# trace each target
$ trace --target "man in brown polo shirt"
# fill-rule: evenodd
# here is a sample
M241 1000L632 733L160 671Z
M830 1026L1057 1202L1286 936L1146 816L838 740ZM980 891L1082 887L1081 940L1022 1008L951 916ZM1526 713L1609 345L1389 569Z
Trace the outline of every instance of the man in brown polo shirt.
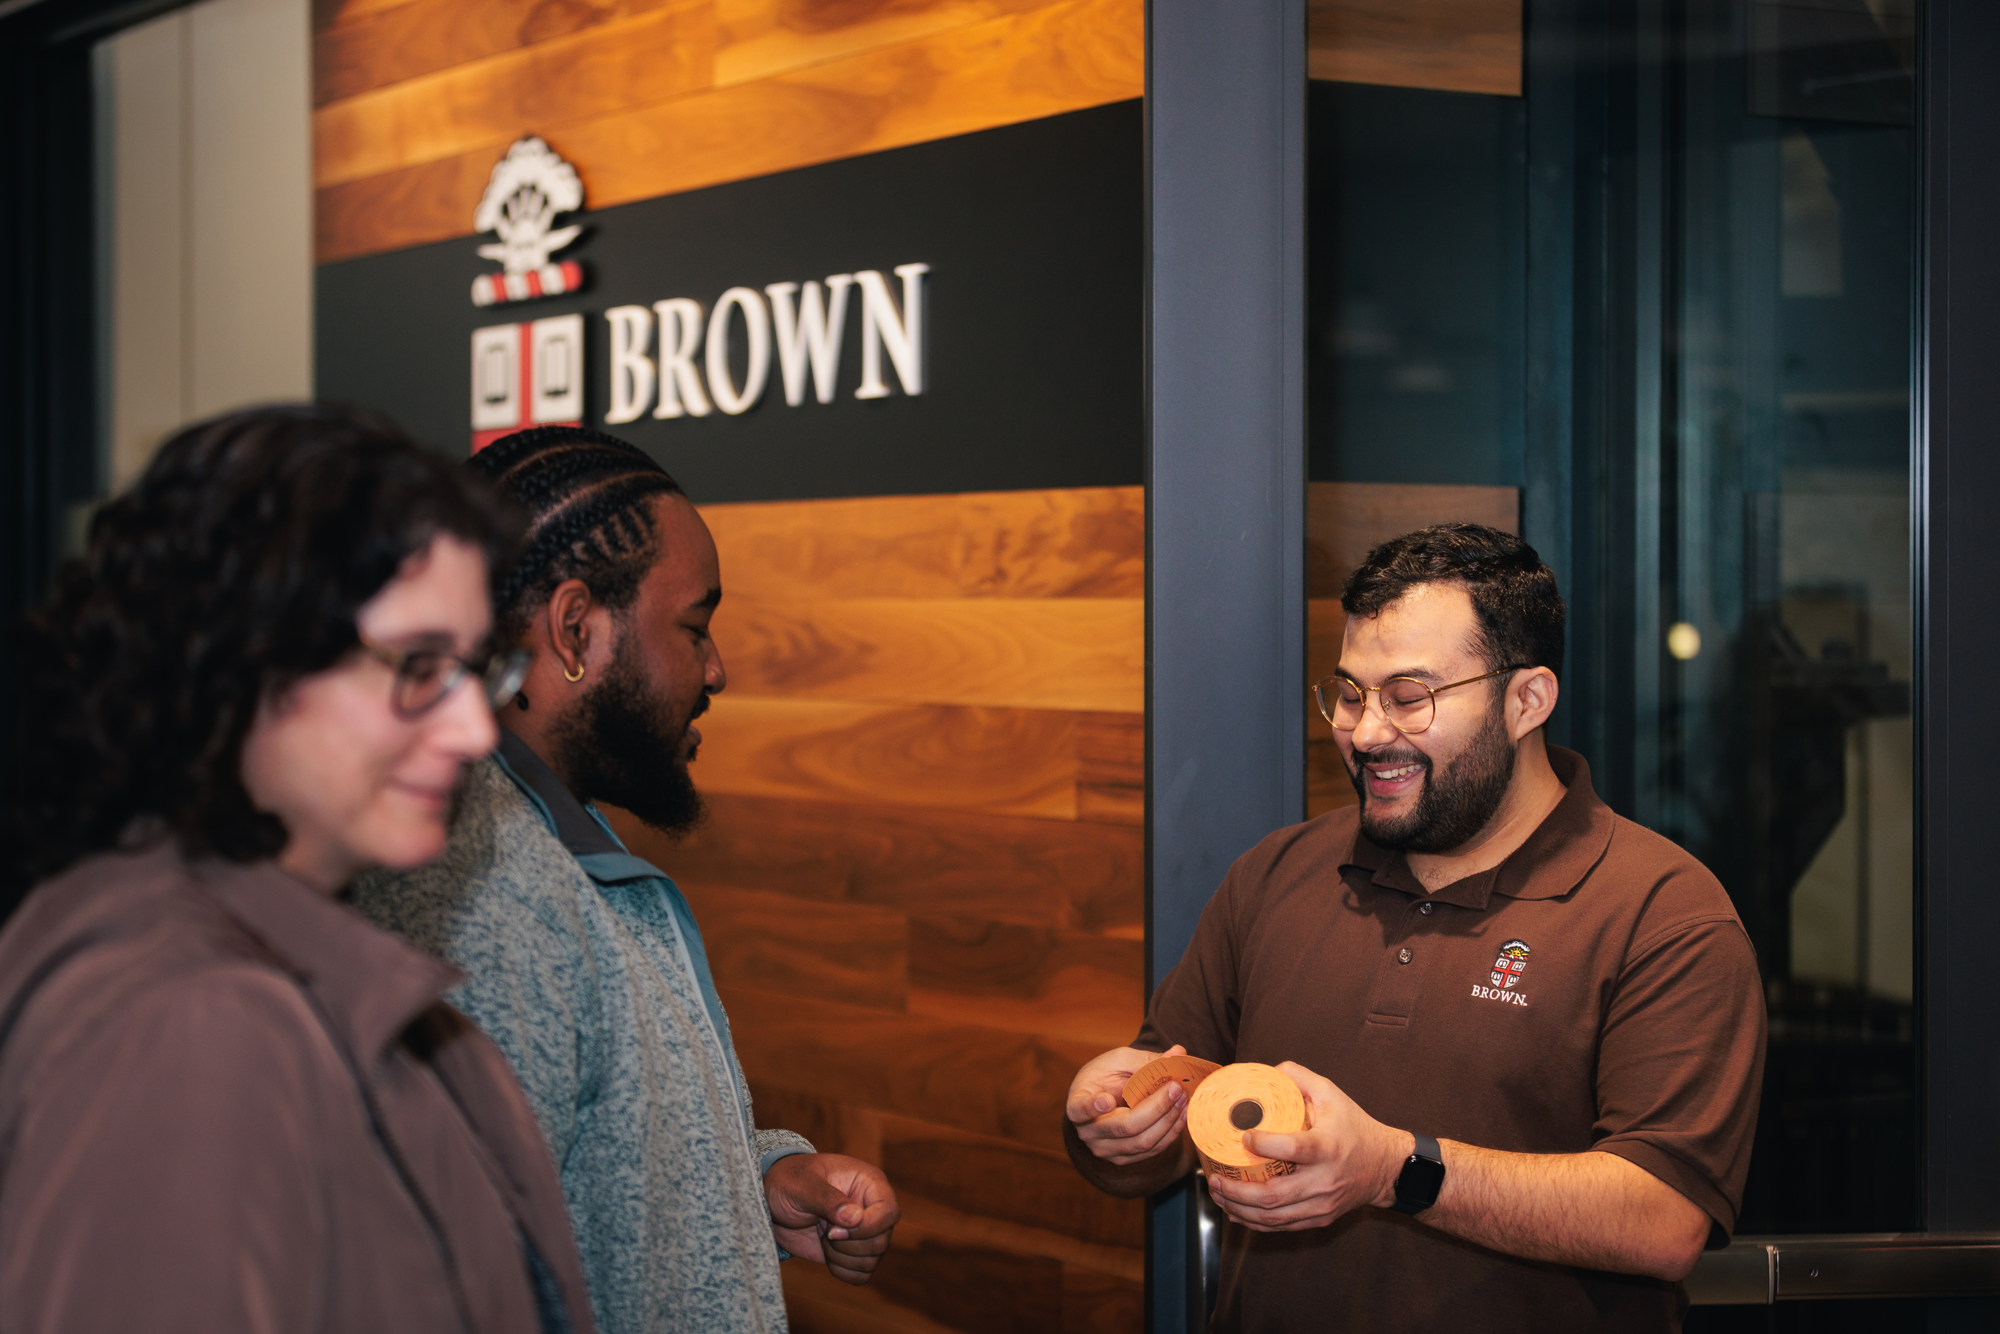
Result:
M1119 1105L1125 1078L1159 1051L1182 1049L1210 1061L1279 1063L1305 1092L1313 1126L1303 1134L1246 1133L1249 1150L1299 1167L1263 1185L1210 1178L1210 1193L1239 1226L1225 1231L1217 1331L1478 1329L1645 1331L1678 1329L1686 1304L1678 1280L1733 1227L1747 1170L1764 1054L1764 1010L1753 951L1719 882L1676 845L1612 813L1594 794L1583 758L1545 743L1543 728L1557 699L1565 611L1552 574L1519 538L1473 525L1443 525L1384 543L1348 581L1341 666L1320 693L1361 803L1271 835L1237 862L1206 909L1186 955L1157 991L1139 1038L1086 1064L1072 1085L1064 1131L1085 1177L1116 1195L1150 1194L1193 1170L1182 1088L1171 1082L1132 1109Z

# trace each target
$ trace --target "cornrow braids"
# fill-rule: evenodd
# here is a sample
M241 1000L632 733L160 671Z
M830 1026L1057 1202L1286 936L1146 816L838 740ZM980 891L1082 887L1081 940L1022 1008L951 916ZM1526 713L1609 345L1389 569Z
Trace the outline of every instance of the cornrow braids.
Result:
M484 476L527 511L529 523L521 557L499 581L495 595L496 632L503 643L517 643L526 635L534 613L563 581L580 578L590 589L593 598L615 611L631 606L639 587L660 556L660 541L650 502L658 494L684 494L678 483L643 451L608 434L580 427L535 427L498 440L468 461L467 468Z

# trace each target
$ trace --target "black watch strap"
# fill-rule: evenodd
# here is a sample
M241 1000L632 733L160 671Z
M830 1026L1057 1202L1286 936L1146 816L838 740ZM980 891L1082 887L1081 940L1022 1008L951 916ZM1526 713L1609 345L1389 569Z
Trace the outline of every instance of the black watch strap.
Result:
M1398 1212L1415 1215L1434 1205L1443 1184L1445 1172L1440 1146L1435 1138L1421 1132L1412 1132L1415 1140L1414 1151L1406 1160L1395 1186L1396 1201L1391 1207Z

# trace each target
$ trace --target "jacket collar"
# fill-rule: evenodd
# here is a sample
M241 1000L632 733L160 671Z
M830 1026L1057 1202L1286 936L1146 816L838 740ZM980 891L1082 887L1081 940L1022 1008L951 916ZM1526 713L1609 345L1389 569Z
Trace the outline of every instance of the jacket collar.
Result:
M1547 749L1551 767L1568 791L1520 847L1497 866L1440 888L1427 897L1475 909L1484 909L1494 893L1519 900L1559 899L1578 888L1607 853L1617 817L1594 793L1586 760L1575 752L1551 744ZM1340 864L1370 871L1373 884L1420 896L1427 893L1410 869L1403 852L1380 847L1359 830L1358 823L1350 846Z
M588 876L602 885L642 879L665 879L664 873L645 860L630 853L591 808L580 802L541 757L520 737L503 726L493 759L537 808L547 825Z
M316 1001L329 1025L361 1064L371 1065L398 1039L410 1023L464 979L457 970L383 930L269 862L244 865L207 858L188 868L201 892L257 939Z

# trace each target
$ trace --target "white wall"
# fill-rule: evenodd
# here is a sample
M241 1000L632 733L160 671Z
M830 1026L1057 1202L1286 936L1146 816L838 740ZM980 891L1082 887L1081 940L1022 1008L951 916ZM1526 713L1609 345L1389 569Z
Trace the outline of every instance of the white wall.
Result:
M185 422L252 402L312 396L312 214L310 142L310 20L308 0L206 0L103 41L95 52L98 128L104 475L110 490L120 489L142 468L160 439Z

